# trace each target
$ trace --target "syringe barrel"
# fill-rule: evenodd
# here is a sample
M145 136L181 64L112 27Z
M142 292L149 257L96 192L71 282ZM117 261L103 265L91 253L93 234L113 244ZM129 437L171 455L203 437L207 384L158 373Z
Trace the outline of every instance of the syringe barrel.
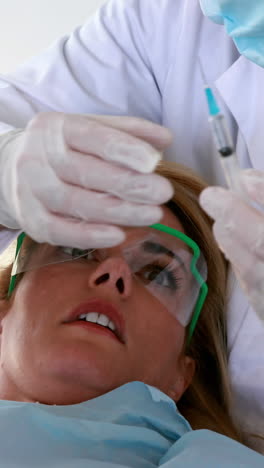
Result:
M223 114L220 113L216 115L209 118L209 122L211 126L213 136L215 143L217 149L223 157L230 156L234 152L232 140L231 136L227 127L226 120Z
M234 153L230 156L225 158L221 157L221 162L228 187L236 192L241 194L244 192L241 183L239 175L240 173L240 169L236 154Z
M240 169L237 157L235 152L230 134L227 127L226 120L222 113L217 114L217 115L210 117L210 122L215 143L218 151L221 156L220 158L224 173L225 177L228 187L237 192L242 194L243 190L241 184L239 175L240 173Z

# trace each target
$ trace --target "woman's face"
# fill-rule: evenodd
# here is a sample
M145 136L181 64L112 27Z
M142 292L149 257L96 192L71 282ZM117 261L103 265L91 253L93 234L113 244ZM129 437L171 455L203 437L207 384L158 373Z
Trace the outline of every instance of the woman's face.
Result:
M122 245L107 250L107 258L100 262L75 261L45 266L25 273L18 285L11 303L3 302L1 308L0 399L24 401L37 401L48 404L74 404L96 397L130 381L141 381L154 386L178 400L190 382L194 371L194 361L182 353L186 330L168 310L134 278L122 254L122 250L132 242L142 239L152 228L126 228L126 240ZM112 320L118 322L115 311L123 328L121 340L104 328L77 321L76 315L93 311L110 315L114 308ZM183 231L182 225L168 208L164 208L162 223L173 228ZM173 245L174 238L170 236Z

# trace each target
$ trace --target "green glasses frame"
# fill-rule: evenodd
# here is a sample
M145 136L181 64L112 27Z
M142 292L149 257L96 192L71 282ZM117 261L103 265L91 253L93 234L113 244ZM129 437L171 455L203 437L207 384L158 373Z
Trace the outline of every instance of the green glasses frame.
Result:
M157 230L171 235L180 239L188 245L191 249L193 253L192 261L190 266L191 272L197 281L200 286L199 296L198 297L194 309L192 319L188 328L187 345L189 345L195 330L198 320L208 292L208 286L202 277L197 269L197 262L200 256L200 249L196 242L189 237L183 233L175 229L169 227L162 224L155 224L150 226L152 228ZM26 234L23 233L18 236L15 258L16 259L18 255L20 250ZM12 275L11 278L8 291L8 297L10 297L15 287L16 281L18 275Z
M208 293L208 286L207 284L200 274L197 268L197 262L200 257L201 252L199 246L189 237L183 233L175 229L169 227L162 224L157 224L149 226L157 230L164 232L180 239L188 245L191 249L193 253L192 261L190 266L191 272L197 281L200 286L199 296L198 297L194 309L192 319L188 328L187 345L189 345L195 330L201 311Z

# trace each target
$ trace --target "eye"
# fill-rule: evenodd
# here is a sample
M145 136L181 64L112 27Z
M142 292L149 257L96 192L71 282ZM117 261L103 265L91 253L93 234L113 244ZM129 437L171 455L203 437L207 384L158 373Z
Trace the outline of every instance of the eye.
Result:
M140 271L140 275L146 283L154 282L155 281L159 286L175 290L178 288L179 281L180 279L176 276L174 272L167 270L166 267L155 264L151 265L147 265Z
M89 260L93 259L93 251L94 253L95 249L85 249L85 250L77 248L65 247L61 247L62 252L68 256L73 259L80 258L86 258L84 259Z

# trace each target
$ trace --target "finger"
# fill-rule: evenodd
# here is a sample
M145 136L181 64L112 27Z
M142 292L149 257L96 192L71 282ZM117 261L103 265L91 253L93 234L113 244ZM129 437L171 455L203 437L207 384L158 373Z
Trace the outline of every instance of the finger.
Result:
M224 253L226 257L232 264L239 280L246 294L250 299L252 305L257 313L261 311L263 317L264 307L264 298L263 294L264 288L264 264L263 259L255 255L238 240L234 243L229 242L229 238L226 234L225 228L221 222L218 221L214 224L213 229L214 235L221 249Z
M64 124L64 133L65 143L73 150L89 155L93 154L107 161L110 161L125 167L144 173L148 173L153 171L158 163L161 159L161 154L152 146L148 143L138 138L121 131L104 125L100 123L77 116L74 120L71 116L66 116ZM62 151L63 163L65 158L64 153ZM53 155L50 162L51 163L54 157Z
M154 224L161 220L163 213L161 207L141 204L131 203L112 196L107 194L83 189L79 187L63 184L57 185L57 191L55 195L53 190L44 192L41 199L44 204L45 208L52 212L60 215L72 217L84 220L90 223L114 224L126 226L144 226Z
M252 252L252 251L245 247L245 246L241 240L237 235L236 238L231 240L229 233L226 227L222 222L218 220L213 224L213 230L214 236L218 244L226 257L240 273L245 272L246 276L250 271L252 276L254 275L254 266L258 259Z
M252 169L248 169L248 170L241 171L240 176L243 187L244 187L249 195L254 201L258 203L264 207L264 172Z
M204 210L221 225L221 238L217 237L226 254L234 254L239 244L250 251L252 257L258 258L264 260L264 216L255 209L242 201L237 194L235 194L228 190L217 187L211 187L204 190L200 197L200 203ZM217 231L220 232L220 226Z
M165 127L142 118L125 116L110 116L98 115L90 114L83 117L87 120L91 120L96 121L104 125L127 133L133 136L144 140L154 147L160 151L162 151L168 147L172 142L172 133Z
M56 245L62 245L81 248L99 248L115 246L121 243L125 240L125 233L118 227L105 224L91 224L79 219L59 216L50 212L35 198L32 205L34 216L23 216L21 226L24 231L38 243L47 242Z
M74 152L70 152L67 165L56 165L56 173L63 181L71 184L78 185L83 188L108 193L124 200L140 203L147 203L159 205L167 202L173 195L173 187L167 179L157 174L153 174L143 175L131 170L119 167L104 161L94 156L86 157L79 153Z
M49 241L48 242L53 245L62 245L84 249L91 248L103 248L112 247L118 245L124 241L126 237L124 231L117 227L105 224L91 224L79 219L66 218L50 213L48 217L48 221L45 226L46 230L46 234L42 240L36 239L40 242L46 242L48 237Z

